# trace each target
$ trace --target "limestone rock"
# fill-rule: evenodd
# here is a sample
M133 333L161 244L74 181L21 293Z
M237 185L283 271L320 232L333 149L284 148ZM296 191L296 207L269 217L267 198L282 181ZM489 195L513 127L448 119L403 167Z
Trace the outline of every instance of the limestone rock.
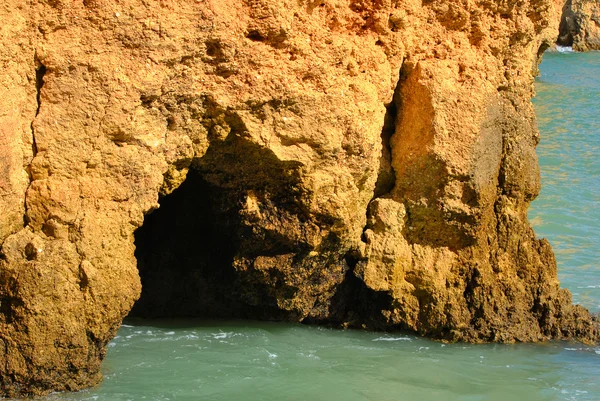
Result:
M122 0L8 0L0 8L3 20L0 54L3 65L0 104L0 192L0 394L37 395L56 390L75 390L98 383L106 346L139 297L132 313L142 316L211 316L271 319L371 328L404 329L447 341L537 341L556 337L597 341L599 328L585 309L572 305L569 292L559 288L554 257L547 241L537 239L527 220L527 208L540 189L536 149L538 134L532 105L533 75L542 52L556 37L561 4L553 0L470 3L460 1L268 0Z
M558 45L567 46L572 46L574 50L581 51L600 50L600 2L591 0L568 0L563 7L563 11L559 28L559 36L557 42Z

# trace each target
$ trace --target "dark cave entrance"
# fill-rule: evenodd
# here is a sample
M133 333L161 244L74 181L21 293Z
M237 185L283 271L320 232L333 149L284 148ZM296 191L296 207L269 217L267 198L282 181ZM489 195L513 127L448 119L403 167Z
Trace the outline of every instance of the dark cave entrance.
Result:
M186 180L171 194L160 199L160 208L145 217L144 225L135 232L136 257L142 284L142 295L131 311L130 316L141 317L238 317L241 313L240 301L236 299L234 287L235 275L232 262L238 244L235 228L235 213L227 215L218 207L214 189L202 177L195 169L190 169Z
M287 288L276 268L266 274L254 265L257 258L296 252L307 252L302 240L290 234L300 224L303 211L297 207L301 193L298 186L301 165L297 162L281 161L272 152L233 132L225 140L213 142L204 156L194 160L185 180L175 191L159 200L160 208L145 216L144 224L135 233L136 257L142 285L142 294L130 313L129 317L155 318L174 317L235 318L269 320L290 320L293 313L280 308L278 301Z

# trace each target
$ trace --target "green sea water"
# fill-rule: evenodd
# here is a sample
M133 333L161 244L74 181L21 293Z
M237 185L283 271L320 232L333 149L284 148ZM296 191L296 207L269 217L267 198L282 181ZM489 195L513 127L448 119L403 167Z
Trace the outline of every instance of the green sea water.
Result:
M289 324L237 321L218 321L130 320L123 326L110 346L103 368L105 380L99 387L74 394L53 394L46 400L129 400L302 401L400 401L417 400L476 401L600 400L600 347L563 342L505 345L442 344L404 333L374 333ZM547 53L542 64L535 102L542 139L538 149L542 171L543 190L532 206L530 217L538 235L549 239L556 252L562 284L574 293L574 300L595 311L600 310L600 139L600 53Z

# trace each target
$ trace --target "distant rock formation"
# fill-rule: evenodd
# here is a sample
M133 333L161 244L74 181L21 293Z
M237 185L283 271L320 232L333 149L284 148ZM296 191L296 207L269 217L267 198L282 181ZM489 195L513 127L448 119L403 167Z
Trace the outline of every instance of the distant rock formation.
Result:
M554 256L547 241L537 239L527 220L527 209L541 187L535 147L539 137L532 105L533 73L544 49L554 43L562 4L551 0L490 2L359 0L37 0L6 0L0 7L2 37L0 44L0 349L0 394L37 395L56 390L75 390L98 383L106 346L142 294L132 313L141 316L212 316L257 318L371 328L404 329L445 341L538 341L556 337L597 341L597 326L584 308L572 305L570 293L559 286Z
M600 50L600 1L596 0L568 0L563 7L563 11L559 28L559 36L556 44L563 46L572 46L574 50L581 51Z

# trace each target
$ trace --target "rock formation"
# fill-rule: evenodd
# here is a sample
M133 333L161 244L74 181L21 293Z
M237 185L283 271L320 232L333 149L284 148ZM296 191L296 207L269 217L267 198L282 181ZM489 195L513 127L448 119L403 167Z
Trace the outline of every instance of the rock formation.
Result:
M543 50L555 40L561 4L553 0L488 2L367 0L7 0L1 5L0 148L0 393L12 396L78 389L100 382L99 365L116 330L142 293L133 313L139 316L211 316L271 319L381 329L405 329L446 341L535 341L553 338L598 339L597 327L584 308L572 305L569 291L559 288L554 257L548 242L536 238L527 220L527 208L539 191L540 181L535 149L539 136L531 103L533 75Z
M563 11L559 28L559 36L556 44L563 46L572 46L574 50L579 51L600 50L600 2L596 0L568 0L563 7Z

